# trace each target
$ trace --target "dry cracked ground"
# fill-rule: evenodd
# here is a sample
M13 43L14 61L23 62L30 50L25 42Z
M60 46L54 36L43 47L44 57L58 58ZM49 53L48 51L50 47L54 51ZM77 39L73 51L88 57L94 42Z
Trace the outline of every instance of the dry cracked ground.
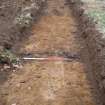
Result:
M85 58L88 62L88 55L86 52L85 43L80 37L78 31L78 24L75 17L72 15L72 11L67 4L65 0L48 0L47 3L46 7L44 9L43 13L40 18L32 27L31 33L27 36L31 36L23 41L15 45L14 46L14 50L18 53L31 53L35 54L36 52L47 53L45 52L54 53L65 52L70 54L68 55L73 55L77 56L78 60L76 58L71 60L70 62L64 61L62 59L58 61L54 60L44 61L26 61L21 69L15 72L12 72L10 75L7 73L2 73L1 76L2 76L0 81L1 83L0 88L0 105L96 105L96 101L95 96L98 95L94 93L94 88L88 78L88 75L91 70L89 66L87 68L87 64L84 61ZM91 73L89 74L90 78L92 78ZM6 75L5 74L9 75L7 79Z

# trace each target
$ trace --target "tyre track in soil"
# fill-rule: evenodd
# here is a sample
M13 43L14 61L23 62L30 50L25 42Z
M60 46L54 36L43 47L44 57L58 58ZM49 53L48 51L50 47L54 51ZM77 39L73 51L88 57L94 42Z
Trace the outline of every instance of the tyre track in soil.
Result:
M11 105L15 103L17 104L15 105L96 105L91 92L91 87L89 81L88 81L86 76L85 69L87 69L85 63L83 63L81 59L77 62L75 59L71 62L66 62L62 60L60 61L48 61L40 62L34 61L25 63L23 68L17 73L12 73L11 76L8 81L4 83L3 89L8 93L5 98L6 98L6 105ZM71 12L69 8L66 4L65 0L48 0L47 2L48 4L42 17L39 22L36 23L38 24L33 25L32 31L32 35L30 36L28 40L24 41L24 43L17 44L17 45L13 47L20 50L16 52L23 53L34 53L38 51L39 52L57 52L64 51L73 54L73 53L79 55L81 50L84 46L79 43L78 36L75 32L77 31L77 24L75 18L73 17Z

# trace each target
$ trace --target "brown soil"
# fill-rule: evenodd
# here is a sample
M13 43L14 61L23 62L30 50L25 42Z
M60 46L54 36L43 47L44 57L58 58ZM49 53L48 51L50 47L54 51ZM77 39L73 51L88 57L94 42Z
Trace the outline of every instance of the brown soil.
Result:
M22 53L31 53L35 54L37 52L49 52L55 53L62 52L66 52L70 54L75 54L79 56L81 60L75 60L75 59L70 62L62 61L64 60L58 61L42 61L44 62L33 61L24 63L23 68L16 72L11 73L8 78L3 77L8 81L2 82L3 80L1 81L3 84L0 88L1 88L1 92L0 96L1 98L0 105L54 105L98 105L96 99L97 95L95 91L94 87L89 80L94 79L91 75L91 66L90 68L89 64L87 68L87 63L85 61L89 62L87 48L86 50L85 42L80 38L78 30L78 24L75 17L73 15L68 5L67 7L65 0L48 0L48 5L40 19L37 23L33 25L31 35L29 34L30 37L24 40L24 42L19 43L15 45L14 44L13 50L19 54Z

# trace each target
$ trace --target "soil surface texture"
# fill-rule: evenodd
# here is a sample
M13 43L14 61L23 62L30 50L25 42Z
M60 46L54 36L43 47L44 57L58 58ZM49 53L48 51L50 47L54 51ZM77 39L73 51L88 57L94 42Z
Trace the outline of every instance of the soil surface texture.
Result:
M98 104L97 103L97 98L96 100L97 95L91 81L95 81L91 73L91 67L87 65L84 61L86 58L88 63L88 52L85 45L85 41L81 38L80 37L78 30L78 23L75 17L73 16L72 11L66 1L67 0L47 0L47 3L40 18L33 25L31 30L28 34L28 39L27 37L22 41L13 46L13 51L18 54L26 54L34 56L36 54L40 53L44 53L49 56L51 54L55 55L55 59L57 58L59 54L63 55L62 57L66 56L67 58L67 55L73 59L69 62L63 60L63 58L58 61L59 60L48 60L42 61L28 60L24 63L22 68L16 71L14 70L10 72L6 71L0 72L0 105L100 105Z

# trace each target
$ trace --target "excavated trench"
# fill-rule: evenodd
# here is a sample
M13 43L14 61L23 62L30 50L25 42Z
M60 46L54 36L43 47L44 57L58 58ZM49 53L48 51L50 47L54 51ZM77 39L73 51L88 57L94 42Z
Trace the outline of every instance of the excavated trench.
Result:
M0 105L104 105L101 99L101 95L97 87L97 84L94 72L91 70L93 70L91 60L90 62L91 55L89 51L86 40L82 38L82 33L80 28L80 24L77 19L73 12L74 11L76 12L74 8L69 4L71 3L64 0L47 0L47 3L42 15L41 14L40 18L32 27L32 28L25 39L20 42L14 45L12 49L16 54L34 57L47 57L50 59L41 61L29 60L25 61L22 68L18 70L8 71L1 71L0 74ZM71 59L70 61L64 61L64 57ZM56 58L60 57L60 59L59 60Z

